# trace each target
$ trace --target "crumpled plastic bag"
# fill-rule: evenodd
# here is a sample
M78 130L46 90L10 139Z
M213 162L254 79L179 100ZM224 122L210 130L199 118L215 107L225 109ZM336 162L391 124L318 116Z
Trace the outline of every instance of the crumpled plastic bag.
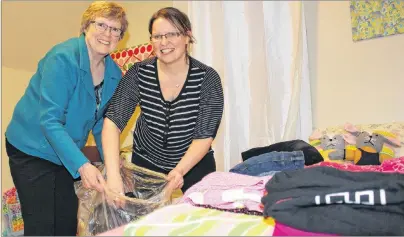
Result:
M111 195L111 191L107 190L101 193L97 191L84 188L81 181L75 182L75 192L79 199L78 220L78 236L93 236L124 225L154 211L156 209L171 203L171 192L168 187L165 174L156 172L140 167L128 162L122 162L121 175L123 182L125 195L113 193L114 197L124 201L125 204L121 207L116 206L114 202L107 198L107 194ZM97 166L104 175L105 173L104 165Z

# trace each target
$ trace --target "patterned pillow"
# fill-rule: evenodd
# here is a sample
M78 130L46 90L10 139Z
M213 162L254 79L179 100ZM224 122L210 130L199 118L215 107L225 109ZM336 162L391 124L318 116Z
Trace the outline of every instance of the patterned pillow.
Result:
M397 147L393 148L393 147L387 145L383 146L382 153L389 155L394 158L403 157L404 155L404 149L402 148L404 144L404 122L391 122L393 123L375 124L364 124L354 125L360 131L368 132L369 134L376 133L384 136L390 138L397 140L400 143L401 147ZM346 134L345 125L341 125L339 126L329 127L323 130L323 132L333 134Z

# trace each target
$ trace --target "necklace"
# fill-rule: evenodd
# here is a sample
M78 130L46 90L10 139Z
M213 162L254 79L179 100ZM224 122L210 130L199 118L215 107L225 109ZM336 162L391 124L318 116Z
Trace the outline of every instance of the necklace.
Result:
M175 86L177 89L180 85L181 84L176 84Z

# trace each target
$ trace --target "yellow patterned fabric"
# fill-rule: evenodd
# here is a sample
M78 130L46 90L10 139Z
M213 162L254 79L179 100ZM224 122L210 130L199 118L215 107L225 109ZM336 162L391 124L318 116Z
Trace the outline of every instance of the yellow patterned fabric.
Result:
M199 207L184 203L180 204L163 207L142 218L127 225L124 230L124 236L272 236L274 230L275 222L274 218L264 218L261 216L248 215L244 214L227 212Z
M370 1L357 0L351 1L350 5L352 32L353 41L357 41L374 38L404 33L404 0L378 0Z

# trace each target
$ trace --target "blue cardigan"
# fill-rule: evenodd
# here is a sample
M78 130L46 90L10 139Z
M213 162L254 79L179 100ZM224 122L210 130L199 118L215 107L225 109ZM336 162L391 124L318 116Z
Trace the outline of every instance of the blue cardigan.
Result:
M101 98L101 104L96 115L96 104L94 88L90 67L89 55L83 34L79 37L70 39L55 46L39 62L37 71L32 77L24 94L15 107L11 121L6 131L6 138L12 145L26 154L39 157L59 165L64 165L74 178L79 177L78 169L88 160L80 150L85 146L91 129L95 138L98 150L103 158L101 143L101 134L103 123L103 117L110 100L122 76L122 72L109 55L105 59L105 66L104 83Z

